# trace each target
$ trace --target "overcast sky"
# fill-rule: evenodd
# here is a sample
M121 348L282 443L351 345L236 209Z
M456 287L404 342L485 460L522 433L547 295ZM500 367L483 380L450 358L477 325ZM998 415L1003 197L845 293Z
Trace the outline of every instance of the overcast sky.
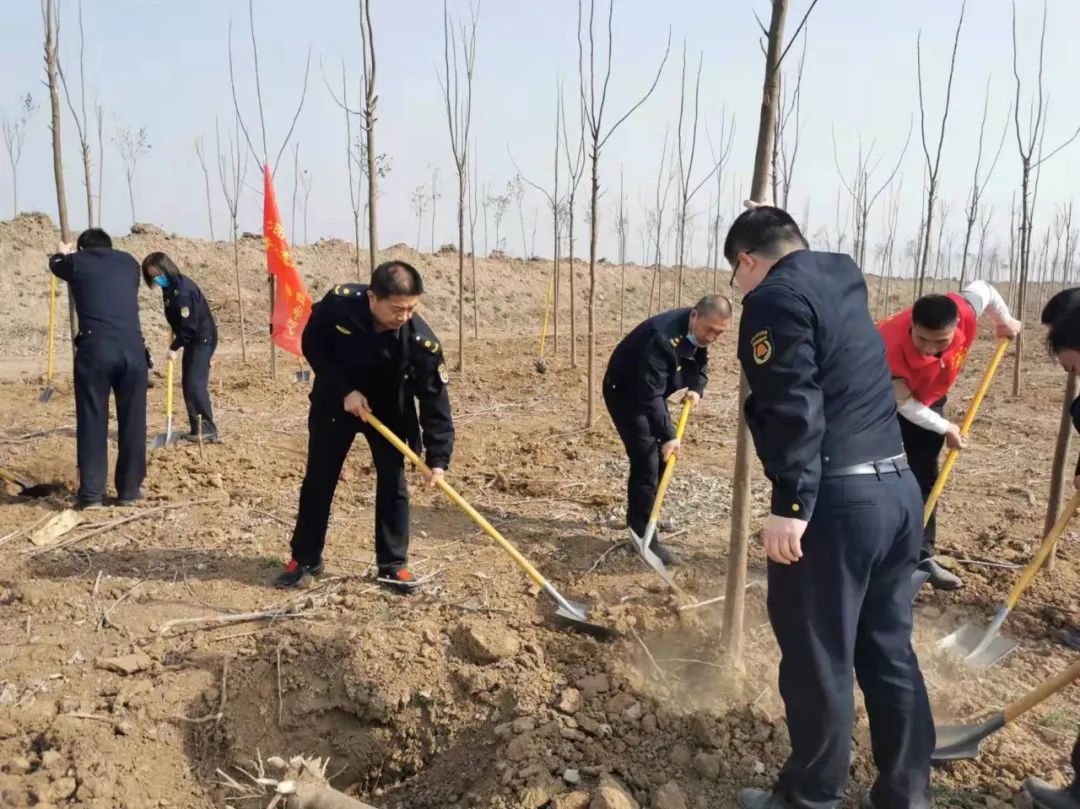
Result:
M138 166L134 189L137 218L186 235L209 235L203 178L192 147L196 134L205 134L211 163L215 234L222 239L229 223L213 163L215 115L228 130L233 116L227 69L227 26L231 15L243 113L259 148L246 3L236 0L84 0L88 107L100 99L105 109L104 226L124 233L132 222L123 170L114 139L118 127L146 127L151 150ZM915 130L902 167L901 243L911 237L918 223L924 162L920 138L914 50L921 29L931 149L937 139L948 58L960 5L957 0L820 0L810 20L803 93L803 131L790 206L800 219L809 201L809 233L835 232L837 177L830 134L835 131L841 163L850 174L861 137L882 160L875 179L882 182L899 154L912 116ZM728 218L753 165L763 61L753 10L769 19L765 0L615 0L615 45L607 120L616 121L650 84L671 27L672 51L655 94L612 136L601 158L601 253L616 257L613 208L624 171L629 222L629 259L641 260L641 228L655 192L657 163L667 129L673 141L678 109L680 60L685 40L691 75L703 51L698 177L710 161L704 121L717 142L724 110L736 120L734 148L723 182L724 215ZM556 79L564 77L571 110L577 88L576 3L572 0L488 0L480 2L473 118L480 183L499 195L515 172L508 148L527 177L549 186ZM271 158L277 153L300 95L306 50L313 52L307 99L296 133L301 169L311 173L308 241L323 237L351 238L352 220L344 155L345 120L325 86L321 65L336 88L345 58L355 106L361 54L356 0L257 0L255 10ZM435 243L456 242L456 180L436 67L443 54L442 5L434 0L372 0L378 64L378 151L387 153L393 168L381 186L380 243L415 242L417 223L409 197L439 169ZM996 149L1013 96L1010 0L970 0L963 31L939 182L951 209L948 228L960 240L964 200L970 185L987 76L991 79L988 161ZM19 174L19 208L55 214L38 0L5 0L0 32L0 115L16 116L21 95L31 91L40 108L31 119ZM1073 0L1050 0L1044 87L1049 103L1047 148L1067 138L1080 123L1075 84L1080 68L1074 33L1080 29L1080 5ZM1007 244L1009 201L1020 175L1015 133L1011 129L985 198L996 212L990 239ZM1080 162L1079 143L1057 155L1042 179L1039 200L1043 229L1057 206L1071 200ZM74 228L85 226L85 196L75 128L65 105L62 125L67 192ZM1022 76L1034 78L1042 3L1037 0L1018 0ZM77 62L77 0L62 0L61 57L74 93ZM523 203L530 252L535 211L539 212L536 253L551 254L550 220L543 197L530 189ZM289 234L294 176L291 148L276 176L277 194ZM261 230L261 201L248 189L241 204L241 229ZM523 250L517 210L511 209L502 223L502 238L513 255ZM0 217L11 214L11 172L0 163ZM878 243L885 209L884 195L871 220L871 244ZM694 259L705 260L704 213L699 214ZM691 210L703 213L716 186L710 182L698 193ZM790 33L810 0L792 0ZM430 246L430 210L423 221L422 250ZM578 222L584 223L587 183L581 184ZM793 72L799 57L800 41L784 65ZM468 12L465 2L451 0L451 12ZM247 179L258 187L257 167L252 165ZM487 246L496 246L492 221Z

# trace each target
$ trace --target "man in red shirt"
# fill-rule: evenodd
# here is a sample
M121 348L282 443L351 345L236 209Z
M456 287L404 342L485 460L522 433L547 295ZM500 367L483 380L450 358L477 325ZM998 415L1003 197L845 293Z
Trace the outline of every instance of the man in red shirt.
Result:
M924 295L915 304L880 323L878 327L884 341L897 399L903 444L908 461L919 483L925 503L938 475L938 456L945 443L951 449L962 449L965 445L959 425L944 418L943 411L949 391L956 380L977 334L977 319L985 312L995 324L997 337L1012 339L1019 333L1022 323L1011 316L1007 305L996 290L985 281L974 281L960 293ZM936 509L926 525L920 567L929 574L929 582L935 589L952 590L963 585L960 578L935 561Z

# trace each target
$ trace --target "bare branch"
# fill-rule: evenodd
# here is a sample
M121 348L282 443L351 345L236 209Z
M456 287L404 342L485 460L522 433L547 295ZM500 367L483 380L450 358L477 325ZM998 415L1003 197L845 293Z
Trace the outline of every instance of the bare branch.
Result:
M233 59L232 44L232 21L230 17L228 28L228 63L230 84L235 113L238 124L252 155L258 163L259 159L258 153L254 147L250 135L245 125L241 114L236 91L236 86Z
M818 0L812 0L811 4L795 31L789 43L782 52L777 62L775 69L779 70L788 52L805 27L809 17L817 4Z
M310 68L311 52L311 46L309 45L305 66L305 70L302 93L297 109L277 156L272 173L272 177L276 175L276 172L282 156L294 131L305 101Z

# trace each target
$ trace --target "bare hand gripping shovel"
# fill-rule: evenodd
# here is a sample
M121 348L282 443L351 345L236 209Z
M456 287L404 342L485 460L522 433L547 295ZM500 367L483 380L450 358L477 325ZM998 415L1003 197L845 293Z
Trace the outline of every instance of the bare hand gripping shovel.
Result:
M971 725L944 725L936 728L937 743L930 760L935 763L976 758L979 754L982 741L1049 697L1056 693L1080 677L1080 659L1066 669L1047 679L1018 701L998 712L982 723Z
M1034 557L1025 569L987 628L983 630L972 624L965 624L940 642L940 648L955 648L963 657L965 662L975 667L984 668L992 665L1002 659L1017 646L1018 642L998 634L1007 617L1049 556L1070 520L1080 505L1080 492L1076 492L1068 502L1050 531L1046 536Z
M673 576L656 554L649 547L655 536L660 513L665 496L673 474L677 453L672 453L667 460L661 477L648 523L643 536L639 537L634 531L630 529L633 544L643 560L660 575L671 588L678 589ZM685 400L677 424L675 438L681 441L692 405L691 401Z
M437 485L449 499L463 511L508 554L511 558L557 605L556 615L572 627L602 639L614 637L619 634L613 629L588 621L589 605L565 598L510 543L445 480L439 480ZM373 415L368 415L367 422L421 471L428 473L429 469L410 447Z

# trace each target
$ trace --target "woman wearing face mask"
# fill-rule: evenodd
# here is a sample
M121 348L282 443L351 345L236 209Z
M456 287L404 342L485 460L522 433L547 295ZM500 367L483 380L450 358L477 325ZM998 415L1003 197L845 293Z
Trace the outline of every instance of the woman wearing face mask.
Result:
M183 349L182 372L182 391L189 418L190 432L183 437L197 441L201 421L201 433L203 441L217 441L218 433L213 417L208 387L211 361L217 345L217 327L207 302L196 283L181 273L173 261L163 252L155 252L148 255L142 263L143 278L148 286L162 289L164 313L174 335L168 354L169 360L175 360L179 350Z
M1044 307L1040 321L1048 327L1047 344L1050 352L1066 372L1080 373L1080 288L1073 288L1054 295ZM1072 751L1071 762L1074 772L1073 782L1065 789L1057 789L1041 779L1031 778L1026 781L1024 786L1037 809L1080 809L1080 735ZM1073 629L1062 632L1061 641L1072 649L1080 650L1080 631ZM1074 427L1080 433L1080 397L1072 402L1070 410ZM1072 485L1080 491L1080 458Z

